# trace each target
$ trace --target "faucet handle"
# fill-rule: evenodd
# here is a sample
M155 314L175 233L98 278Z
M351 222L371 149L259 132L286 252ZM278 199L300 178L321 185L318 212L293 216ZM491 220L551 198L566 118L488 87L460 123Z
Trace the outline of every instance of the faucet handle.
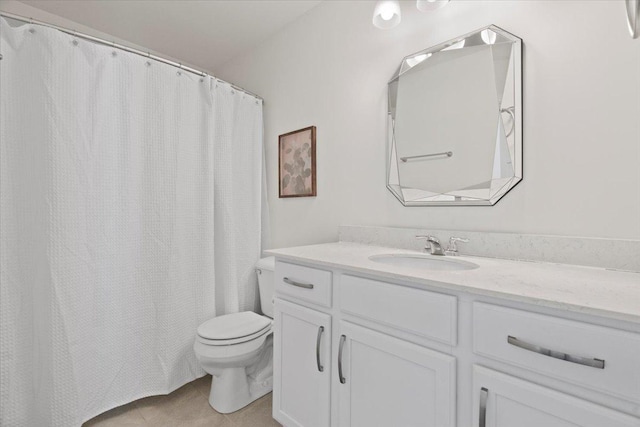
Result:
M445 251L447 255L458 255L458 251L457 244L458 242L463 243L467 243L471 240L464 238L452 236L449 240L449 244L447 250Z
M419 239L429 240L437 242L439 242L439 239L434 236L430 235L416 235L415 238L421 240Z

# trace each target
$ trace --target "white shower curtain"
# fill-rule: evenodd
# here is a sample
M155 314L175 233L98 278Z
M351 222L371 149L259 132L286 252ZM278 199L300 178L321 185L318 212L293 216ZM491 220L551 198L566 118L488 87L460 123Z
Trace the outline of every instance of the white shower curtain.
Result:
M216 307L217 311L229 311L230 306L236 311L255 310L258 303L255 267L256 260L261 251L261 222L266 228L266 222L261 205L264 201L262 189L263 179L263 151L255 147L262 142L262 102L253 97L233 89L227 84L217 81L213 85L215 160L214 174L215 190L215 245Z
M253 267L260 254L262 162L262 103L214 79L200 77L130 53L82 40L49 28L29 24L13 27L0 17L0 187L0 426L77 426L101 412L148 395L167 393L203 374L192 349L196 328L203 319L256 307L256 279Z

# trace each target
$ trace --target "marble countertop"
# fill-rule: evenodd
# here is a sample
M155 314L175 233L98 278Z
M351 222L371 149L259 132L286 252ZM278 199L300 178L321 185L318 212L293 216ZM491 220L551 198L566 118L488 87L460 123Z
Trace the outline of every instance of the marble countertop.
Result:
M640 324L640 273L607 270L607 269L540 262L529 262L465 256L451 257L446 259L470 261L478 265L478 269L459 271L437 271L420 268L383 264L369 260L370 256L384 254L421 254L415 251L343 242L267 250L267 254L286 261L313 263L330 268L375 275L381 278L407 281L433 288L438 288L490 296L575 312L596 315Z

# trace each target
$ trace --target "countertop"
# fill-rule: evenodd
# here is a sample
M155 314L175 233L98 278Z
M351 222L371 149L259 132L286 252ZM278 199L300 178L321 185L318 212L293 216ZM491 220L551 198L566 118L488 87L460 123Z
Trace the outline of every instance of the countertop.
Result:
M465 256L447 257L447 259L468 261L479 265L478 269L459 271L438 271L377 263L369 259L370 256L384 254L422 254L414 251L344 242L331 243L269 250L264 252L281 260L308 263L353 272L375 275L381 278L406 281L433 288L474 293L575 312L596 315L640 324L640 273L628 272L551 263L519 261Z

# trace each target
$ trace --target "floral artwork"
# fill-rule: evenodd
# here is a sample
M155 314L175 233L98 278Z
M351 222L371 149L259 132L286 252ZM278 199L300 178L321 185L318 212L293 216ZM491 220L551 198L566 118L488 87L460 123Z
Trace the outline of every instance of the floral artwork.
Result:
M316 196L315 145L316 128L313 126L284 134L279 136L279 195L281 198L288 197L301 197Z

